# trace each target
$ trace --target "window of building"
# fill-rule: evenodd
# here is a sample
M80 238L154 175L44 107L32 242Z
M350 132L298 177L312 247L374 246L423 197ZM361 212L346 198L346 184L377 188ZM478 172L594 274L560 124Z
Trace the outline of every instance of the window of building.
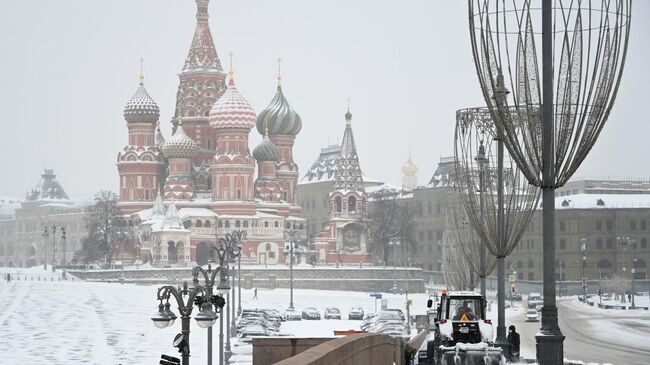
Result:
M645 220L641 220L640 223L640 229L642 230L646 230L647 228L647 221Z
M433 231L427 231L427 238L429 242L432 242L433 240Z
M637 222L633 220L631 220L630 223L630 229L631 231L635 231L637 227Z
M595 223L595 227L596 231L602 231L602 222L600 221L596 221Z
M641 241L641 248L646 249L648 245L647 238L642 238Z
M267 228L269 227L269 222L267 221L264 222L264 227Z
M236 220L235 223L235 228L240 228L241 224L241 221L240 220Z
M197 227L201 227L203 226L202 221L197 219L195 225Z
M243 228L248 228L249 224L247 220L244 220L243 223Z
M608 238L607 241L607 249L613 249L614 245L613 240L612 238Z
M599 249L603 249L603 240L601 239L597 239L596 242L596 248Z
M217 223L218 228L222 228L223 226L223 222L222 220L218 220Z
M356 199L354 196L350 196L348 199L348 211L351 212L355 212L356 210Z
M561 250L565 250L566 248L566 240L564 239L560 239L559 241L559 245Z
M559 228L561 232L567 231L566 230L566 223L564 221L560 221Z
M341 197L338 197L338 195L335 199L335 211L337 212L341 212L342 206Z
M280 222L276 221L274 223L275 228L278 228L279 227L279 223Z
M204 227L209 228L211 226L211 222L208 220L207 219L204 223Z
M606 223L607 232L608 231L613 231L613 225L614 227L613 221L609 220Z
M229 220L225 220L224 224L225 228L230 228L230 222Z

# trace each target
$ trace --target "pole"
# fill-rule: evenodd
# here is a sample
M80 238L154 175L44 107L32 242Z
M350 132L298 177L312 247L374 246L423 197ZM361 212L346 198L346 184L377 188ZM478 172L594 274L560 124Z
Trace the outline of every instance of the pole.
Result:
M55 272L56 260L56 227L54 224L52 227L53 247L52 269L52 272Z
M509 354L509 345L506 337L505 314L505 256L499 256L497 259L497 271L498 281L497 286L498 316L496 344L504 350L504 353ZM497 223L498 244L505 250L504 207L504 198L503 169L504 152L503 139L499 136L497 140Z
M242 313L241 300L241 252L238 258L238 268L237 272L238 286L238 314L240 317Z
M294 237L295 231L292 230L290 238L290 261L289 259L290 265L290 299L289 310L294 310L293 297L293 259L294 253L293 255L294 243Z
M220 324L219 323L220 328L219 339L219 365L224 365L224 357L223 359L224 353L224 340L223 333L224 323L223 308L222 311L222 315L221 315L219 320ZM224 308L226 308L227 309L225 305Z
M189 365L189 361L190 353L189 349L190 323L190 316L188 315L183 315L181 321L182 327L181 332L186 342L186 347L187 351L183 351L182 354L182 365Z
M481 255L479 259L481 267L481 294L483 298L487 298L487 289L485 285L485 276L486 272L485 261L485 255L487 254L485 248L485 243L481 237L481 239L479 251L479 255ZM479 197L480 201L480 205L481 217L483 217L483 211L484 213L483 204L483 193L485 190L483 186L483 165L481 162L479 174L479 189L481 190L481 194Z
M226 294L226 303L225 307L226 317L226 338L224 355L223 360L226 365L229 360L231 353L230 339L231 335L230 322L230 306L232 305L232 301L230 300L231 294L230 292ZM226 280L231 280L228 276ZM228 263L225 264L228 265Z
M232 296L231 305L232 309L231 318L231 332L232 334L236 334L236 312L235 314L236 306L236 299L235 292L236 288L235 281L235 272L236 266L235 268L235 264L233 261L233 268L232 283L231 288L232 286Z
M543 216L543 284L544 301L542 311L542 321L540 331L536 337L537 346L536 350L537 360L540 365L563 364L563 344L564 338L558 324L555 290L556 285L555 278L555 196L554 192L555 178L554 134L553 93L553 0L542 0L542 82L543 86L542 123L542 167L543 171L542 182Z

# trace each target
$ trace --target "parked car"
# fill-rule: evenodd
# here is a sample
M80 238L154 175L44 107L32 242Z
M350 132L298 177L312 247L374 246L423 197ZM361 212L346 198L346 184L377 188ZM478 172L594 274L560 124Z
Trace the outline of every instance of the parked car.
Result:
M324 313L324 319L341 319L341 314L338 308L334 307L329 307L331 308L327 308Z
M348 313L348 319L351 320L363 320L364 318L364 312L362 308L358 307L353 307L352 309L351 307Z
M311 308L306 308L302 313L302 319L318 320L322 319L320 313L316 308L310 307Z
M539 321L539 314L537 310L535 309L528 309L525 316L527 322L532 321L530 322L535 322Z
M403 321L405 320L405 316L402 310L400 309L393 309L389 308L384 311L391 312L393 312L398 314L402 320Z
M302 317L301 313L297 312L294 309L293 311L287 310L282 314L284 318L285 321L298 321L302 319Z

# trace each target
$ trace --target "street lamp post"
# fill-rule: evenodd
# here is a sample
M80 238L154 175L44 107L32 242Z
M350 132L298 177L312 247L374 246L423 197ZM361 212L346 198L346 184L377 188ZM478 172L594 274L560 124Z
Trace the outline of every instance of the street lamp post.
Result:
M295 221L289 224L288 222L285 232L285 238L289 243L289 257L290 279L290 300L288 310L292 311L294 310L293 293L293 270L294 252L294 248L296 240L296 235L297 233L295 229Z
M396 277L396 253L397 247L401 245L401 241L390 241L389 240L388 245L392 247L393 255L394 256L393 263L393 291L397 291L397 287L396 280L395 275Z
M57 234L56 226L54 223L52 226L52 230L53 248L52 269L52 272L55 272L56 260L56 232Z
M46 224L44 227L44 230L42 234L44 246L43 248L44 262L44 270L47 270L47 266L46 268L47 262L47 242L49 235L48 227Z
M225 237L217 237L217 244L214 250L218 253L219 267L224 268L221 272L221 280L230 290L228 271L228 266L230 262L234 262L241 254L242 240L246 235L245 231L238 230L226 234ZM230 341L230 307L226 307L226 328L227 334L224 352L223 325L223 315L220 319L220 332L219 336L220 360L221 365L228 361L231 354ZM227 305L234 306L234 294L232 300L229 300L228 294L225 299L229 302Z
M63 243L63 260L62 262L64 268L67 263L66 260L66 230L65 226L61 226L63 227L60 227L62 241Z
M193 284L198 287L199 283L199 275L202 275L204 279L204 287L206 291L206 297L212 297L215 280L217 274L220 273L220 280L217 290L222 299L224 294L227 294L229 287L221 279L224 274L223 271L228 270L220 266L216 270L212 270L211 264L208 264L208 269L206 270L199 266L193 268ZM212 365L212 328L211 325L208 329L208 365ZM223 306L217 309L221 311Z
M580 246L581 254L581 270L582 282L583 294L583 298L585 305L587 302L587 297L586 299L587 292L587 288L586 265L586 239L582 237L581 242L581 248Z
M165 328L174 324L176 316L170 308L169 300L172 296L176 300L181 318L181 333L176 336L173 345L178 348L182 356L182 365L189 365L190 350L189 343L190 327L189 329L190 319L194 304L198 306L200 310L195 319L200 327L205 328L210 328L215 322L225 302L223 297L215 295L209 296L204 286L197 286L191 289L188 288L188 283L184 282L182 288L177 288L173 286L164 286L159 288L157 294L157 298L160 302L157 312L151 318L157 328ZM212 310L212 304L218 310L216 312ZM165 305L162 301L166 301Z
M238 286L238 314L240 317L242 313L241 300L241 252L238 258L238 268L237 272Z
M239 274L236 270L235 262L233 262L232 271L233 272L232 279L232 285L231 283L232 291L231 308L232 310L230 327L231 325L231 333L236 334L236 316L235 312L236 306L236 301L235 290L236 286L235 281L235 275L239 275Z

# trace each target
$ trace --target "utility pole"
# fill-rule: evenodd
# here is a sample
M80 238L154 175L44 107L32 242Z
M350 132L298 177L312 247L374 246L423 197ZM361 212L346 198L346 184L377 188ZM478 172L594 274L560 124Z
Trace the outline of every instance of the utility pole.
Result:
M580 246L581 254L581 272L582 280L583 296L583 300L586 305L587 301L587 289L586 266L586 239L582 237L581 242L581 248Z

